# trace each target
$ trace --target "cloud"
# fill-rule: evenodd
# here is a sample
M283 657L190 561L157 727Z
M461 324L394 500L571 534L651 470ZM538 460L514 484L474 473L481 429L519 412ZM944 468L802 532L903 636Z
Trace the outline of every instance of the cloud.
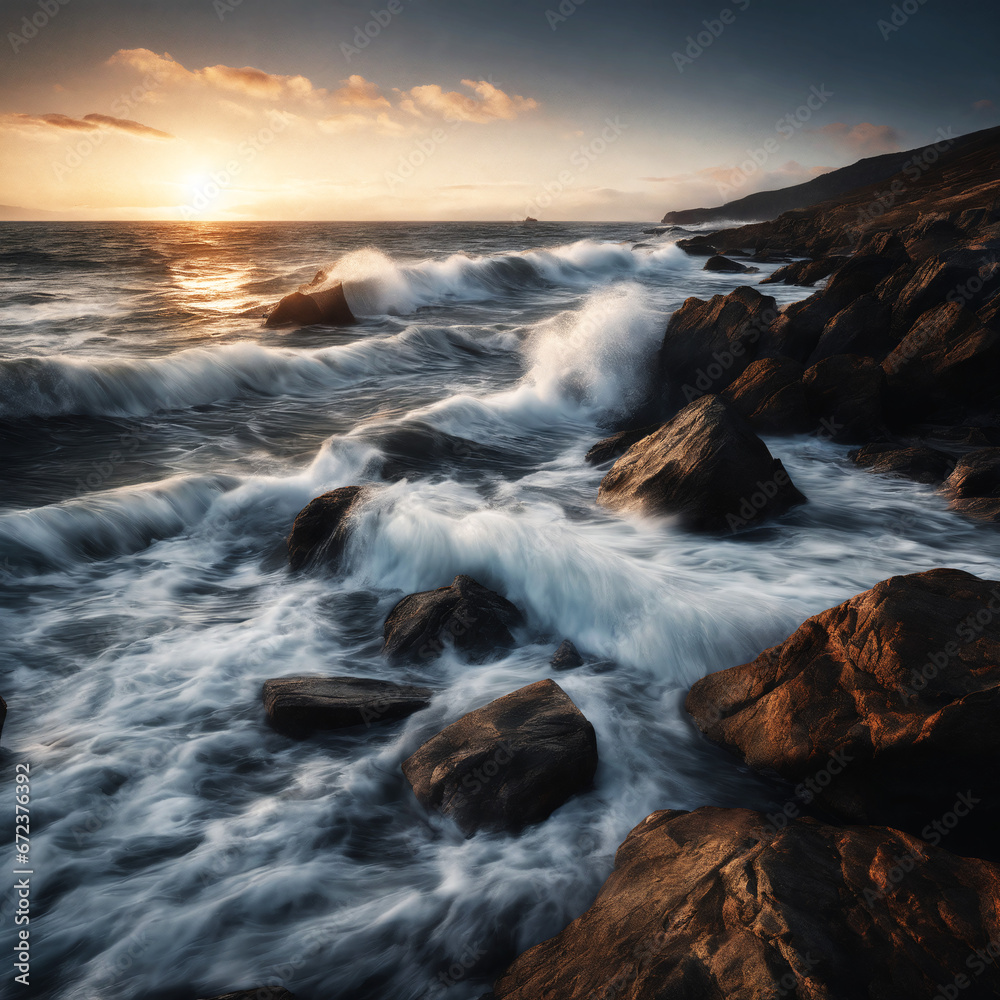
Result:
M13 129L24 130L38 134L58 130L77 132L118 131L137 137L161 140L173 140L175 136L135 121L96 113L86 115L80 120L61 114L32 115L16 113L0 115L0 129Z
M347 113L319 120L317 124L318 128L325 133L334 135L373 129L376 133L388 136L396 136L404 133L408 130L399 123L391 119L387 113L380 114L374 118L370 116L356 113Z
M512 120L524 113L537 109L539 105L537 101L517 95L509 95L488 81L463 80L462 85L472 90L478 97L474 97L454 91L446 92L438 85L430 84L415 87L408 91L399 92L401 97L400 109L422 118L425 114L446 118L451 121L471 122L483 124L498 120Z
M989 99L982 99L984 100L979 100L973 103L972 108L978 111L990 111L994 110L995 106L994 102Z
M855 155L868 156L898 151L902 148L901 137L895 129L887 125L877 125L867 122L860 123L852 127L843 122L836 122L811 131L833 141Z
M340 104L344 106L372 109L380 108L389 109L391 105L387 98L382 95L379 86L359 75L355 74L340 82L342 86L332 94L332 98Z

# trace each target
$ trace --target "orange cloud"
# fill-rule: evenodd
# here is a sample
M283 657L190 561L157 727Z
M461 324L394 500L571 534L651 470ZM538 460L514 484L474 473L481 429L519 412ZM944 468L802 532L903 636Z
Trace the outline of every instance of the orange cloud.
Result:
M852 127L842 122L835 122L812 131L846 147L852 154L868 156L897 151L902 148L901 138L896 130L890 126L862 122Z
M454 121L484 123L500 120L512 120L524 113L538 108L538 102L531 98L507 94L488 81L463 80L462 84L473 91L478 97L473 97L456 91L446 92L437 84L422 85L401 93L400 109L422 118L425 113Z
M13 113L0 115L0 129L13 129L24 130L38 134L53 129L59 130L91 132L101 130L110 130L122 132L138 137L162 140L173 140L175 136L132 120L115 118L111 116L100 114L89 114L80 119L75 119L65 115L54 113L42 115L33 115Z
M355 74L342 81L342 87L332 93L332 98L340 104L346 106L373 109L380 108L389 109L391 105L387 98L383 96L378 85L359 75Z

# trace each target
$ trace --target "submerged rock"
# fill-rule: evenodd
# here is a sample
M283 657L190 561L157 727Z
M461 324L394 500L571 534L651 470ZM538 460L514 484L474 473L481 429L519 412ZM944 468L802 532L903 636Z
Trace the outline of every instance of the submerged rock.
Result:
M310 292L297 291L282 298L266 318L265 327L275 327L285 325L294 325L305 326L317 324L328 325L350 325L356 322L344 295L342 284L338 284L329 289Z
M453 818L466 834L482 829L516 831L543 820L568 799L591 785L598 762L595 730L564 691L549 679L519 689L469 713L426 742L401 765L420 803Z
M1000 446L975 451L962 457L944 484L944 492L950 499L952 508L971 517L994 522L1000 521Z
M633 829L616 853L614 870L589 909L561 933L521 954L494 984L495 1000L613 1000L750 1000L795 997L829 1000L878 1000L956 996L982 999L1000 995L1000 917L1000 869L988 862L956 856L892 829L828 826L809 819L788 822L778 830L762 812L705 807L689 813L671 810L653 813ZM961 993L939 993L939 984L965 983Z
M738 379L722 394L748 421L755 431L765 434L795 434L808 432L815 425L808 411L803 383L804 367L797 362L787 358L768 358L752 362Z
M425 660L438 657L448 644L476 661L486 659L498 650L511 648L516 644L510 630L523 623L523 616L516 606L468 576L458 575L451 585L434 590L409 595L398 602L389 614L384 624L384 652L393 659Z
M776 515L805 500L781 465L734 407L720 396L705 396L688 406L656 432L636 443L618 460L601 482L598 502L611 508L679 516L684 527L698 531L731 531Z
M363 497L366 488L354 485L333 490L314 499L297 515L291 532L286 541L291 569L297 571L313 564L335 565L339 559L346 543L348 519L354 507Z
M556 670L564 670L573 669L583 665L584 661L576 647L570 639L565 639L558 647L549 664Z
M924 445L905 446L883 443L871 443L848 455L854 463L874 472L899 476L930 485L940 485L954 469L955 461L946 453Z
M710 674L691 687L685 706L707 738L739 754L751 767L776 773L808 793L809 800L851 822L887 824L927 836L928 825L952 811L959 792L981 799L949 841L949 848L993 834L1000 811L995 778L1000 768L1000 728L995 724L1000 706L1000 585L957 570L939 569L886 580L834 608L808 619L791 637L746 664Z
M403 718L427 706L433 694L430 689L373 679L352 677L295 676L265 681L263 688L263 701L269 724L277 730L290 735L304 735L316 730L333 730L390 721Z
M702 269L706 271L738 273L755 273L759 271L759 268L745 265L732 260L722 255L714 255L708 259Z

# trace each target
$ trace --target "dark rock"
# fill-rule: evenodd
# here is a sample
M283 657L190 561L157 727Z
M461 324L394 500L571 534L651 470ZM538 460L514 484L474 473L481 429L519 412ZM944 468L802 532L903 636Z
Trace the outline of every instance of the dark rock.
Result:
M297 291L281 299L267 317L265 326L270 327L285 325L293 325L305 326L317 324L330 325L349 325L356 322L344 295L342 284L338 284L333 287L322 291L306 292Z
M992 958L1000 938L1000 868L986 861L960 857L892 829L836 827L800 818L776 830L764 813L707 807L690 812L656 811L633 829L616 854L615 867L592 906L558 935L524 952L494 984L495 1000L775 1000L781 996L817 1000L896 1000L952 996L938 986L964 982L960 996L982 1000L1000 995L1000 965Z
M780 513L805 500L782 467L736 409L719 396L706 396L689 405L657 431L636 444L617 461L600 484L598 502L612 508L678 515L686 528L698 531L730 531Z
M706 301L691 297L671 316L660 350L659 363L661 380L666 388L667 402L674 411L705 392L720 392L739 376L753 357L757 341L778 315L775 300L748 286L743 286L725 295L717 295Z
M591 785L598 762L595 730L563 690L549 679L519 689L469 713L426 742L401 765L420 803L453 817L467 835L481 829L515 831L543 820L568 799Z
M855 255L860 256L877 257L887 262L893 270L910 263L911 259L899 234L894 231L871 232L862 237L855 248Z
M978 268L953 264L938 256L924 262L899 294L893 305L892 329L900 337L927 311L940 306L954 296L959 288L967 285L972 278L978 278Z
M433 694L430 689L378 680L352 677L295 676L265 681L263 688L263 701L269 724L275 729L290 735L303 735L316 730L334 730L401 719L427 706Z
M817 281L828 277L839 267L846 262L849 258L842 256L824 257L817 260L808 259L793 262L778 269L759 283L761 284L782 284L811 287Z
M210 1000L295 1000L295 995L280 987L265 986L230 993L207 999Z
M927 446L902 446L886 443L871 443L854 452L849 456L857 465L868 468L874 472L899 476L930 485L940 485L956 467L954 459L946 453Z
M833 441L853 443L866 442L881 435L884 430L883 418L884 372L876 360L855 355L840 355L824 359L806 370L802 380L811 417L820 424L823 433Z
M484 660L500 649L508 649L516 645L510 629L523 623L523 615L512 603L465 575L458 575L450 586L410 595L398 602L387 617L384 626L384 651L390 658L419 660L437 658L449 644L473 660Z
M952 508L962 513L979 519L996 522L1000 520L1000 446L974 451L962 457L944 484L944 494L950 498Z
M363 500L364 486L350 486L333 490L314 499L297 515L291 532L286 541L291 569L297 571L309 565L321 563L335 565L339 559L346 543L348 519L356 504Z
M752 362L738 379L722 394L748 421L755 431L762 434L796 434L808 432L814 426L806 405L805 392L802 381L804 369L798 362L785 358L769 358Z
M659 429L661 424L657 423L640 428L622 431L603 439L592 446L585 456L585 461L590 464L597 465L616 458L622 454L638 441Z
M805 622L789 639L762 653L753 662L708 675L690 688L685 707L708 738L738 753L751 767L776 773L796 786L808 781L815 804L851 822L887 824L928 837L926 827L953 809L957 794L968 792L982 800L949 836L948 849L990 850L1000 809L995 780L1000 766L1000 728L995 724L1000 705L1000 583L985 581L958 570L941 569L894 577Z
M559 645L549 664L556 670L566 670L576 668L582 666L584 662L583 658L571 640L566 639Z
M703 268L704 271L739 273L753 273L760 269L753 267L749 267L720 255L714 255L708 259Z
M792 303L783 308L773 323L761 336L758 347L758 358L784 357L804 364L814 350L827 320L826 309L817 307L815 295L803 301Z
M853 256L833 274L825 288L816 295L822 300L829 312L827 320L849 305L860 296L873 292L880 283L891 274L895 266L894 262L877 254Z
M871 294L861 296L833 316L826 324L808 361L809 365L836 355L851 354L870 357L880 361L896 346L890 332L891 305Z

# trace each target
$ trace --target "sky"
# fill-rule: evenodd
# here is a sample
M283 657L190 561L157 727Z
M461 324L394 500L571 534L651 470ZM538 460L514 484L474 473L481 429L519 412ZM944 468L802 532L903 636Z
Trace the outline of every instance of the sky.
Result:
M667 210L719 205L750 193L796 184L865 156L921 146L938 138L938 129L961 134L1000 124L997 47L1000 10L986 0L843 0L825 4L767 0L641 3L633 0L284 0L4 0L0 16L0 218L220 220L505 220L657 221Z

